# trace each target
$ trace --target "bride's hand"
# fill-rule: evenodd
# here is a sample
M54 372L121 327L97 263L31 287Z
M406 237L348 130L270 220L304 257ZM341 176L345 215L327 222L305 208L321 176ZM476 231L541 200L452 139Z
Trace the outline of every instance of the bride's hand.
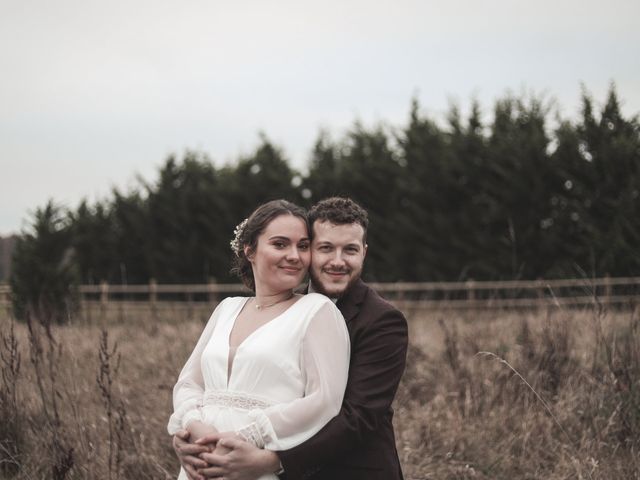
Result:
M211 451L215 450L216 442L206 443L201 442L197 442L197 441L206 437L210 437L209 438L218 433L217 429L211 426L199 421L192 421L187 425L187 429L190 435L190 442L196 442L200 445L208 446Z
M232 449L229 448L222 445L221 442L216 441L215 448L212 452L218 455L223 455L230 452ZM218 436L218 440L233 438L239 440L244 441L245 439L239 435L234 432L221 432Z
M252 444L238 438L233 434L226 436L229 432L224 432L216 436L216 440L221 440L213 453L204 453L200 455L201 459L206 461L210 466L206 468L199 468L197 471L200 476L207 478L221 478L232 480L253 480L264 475L278 471L281 467L279 458L275 452L258 448ZM229 447L229 453L222 443ZM224 449L225 454L219 454Z

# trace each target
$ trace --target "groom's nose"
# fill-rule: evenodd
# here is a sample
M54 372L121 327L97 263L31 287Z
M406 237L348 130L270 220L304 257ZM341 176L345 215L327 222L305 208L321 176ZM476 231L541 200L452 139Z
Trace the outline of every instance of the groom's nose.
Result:
M344 266L345 264L344 257L343 259L342 251L338 249L336 249L336 250L333 254L330 260L330 264L333 266Z

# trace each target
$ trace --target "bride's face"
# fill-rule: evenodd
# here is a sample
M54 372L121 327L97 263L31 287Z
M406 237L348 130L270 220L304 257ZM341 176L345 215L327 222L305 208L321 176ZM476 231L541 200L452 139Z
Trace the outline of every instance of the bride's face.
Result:
M248 252L248 257L251 262L256 286L256 291L260 290L264 294L273 294L296 288L302 282L310 263L310 240L305 222L296 216L288 214L283 214L273 219L258 238L255 253Z

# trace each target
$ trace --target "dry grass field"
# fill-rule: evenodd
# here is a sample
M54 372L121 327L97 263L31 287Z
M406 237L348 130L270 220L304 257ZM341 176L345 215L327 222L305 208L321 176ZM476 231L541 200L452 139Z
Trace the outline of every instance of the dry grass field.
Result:
M409 312L411 343L407 369L395 402L397 443L406 479L640 479L640 310L603 311L595 306L584 310L553 310L541 312L473 311ZM181 367L200 333L208 309L164 310L153 317L142 309L128 308L111 312L106 319L94 313L90 322L77 320L68 325L46 328L34 321L30 325L13 323L7 314L1 314L0 479L175 479L178 466L165 428L171 405L171 389Z

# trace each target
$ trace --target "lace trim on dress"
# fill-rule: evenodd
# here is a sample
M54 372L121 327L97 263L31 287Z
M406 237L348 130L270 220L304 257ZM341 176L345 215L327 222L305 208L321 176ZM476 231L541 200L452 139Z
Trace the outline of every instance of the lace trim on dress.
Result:
M235 408L246 410L259 409L266 409L274 404L261 398L255 397L244 393L240 393L224 391L208 391L204 393L203 401L203 405L212 405Z
M254 445L259 448L264 448L265 444L264 440L260 431L256 423L252 423L236 431L236 433L242 437L248 442Z

